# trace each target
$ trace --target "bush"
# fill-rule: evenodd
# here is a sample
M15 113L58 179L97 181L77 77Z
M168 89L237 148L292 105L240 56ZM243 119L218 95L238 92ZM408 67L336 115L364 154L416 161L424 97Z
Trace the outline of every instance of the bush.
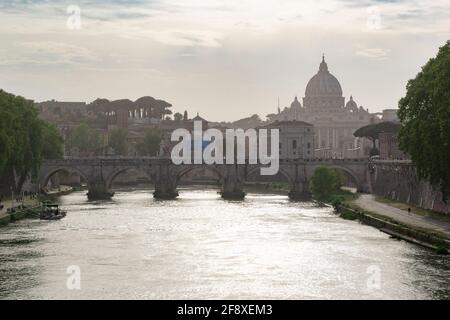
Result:
M344 199L344 197L339 195L332 195L330 198L330 204L337 210L342 203L343 203Z
M356 220L357 218L357 217L353 212L346 210L344 210L340 215L341 218L348 220Z
M315 198L320 201L330 201L333 196L341 193L341 187L343 183L343 175L339 170L322 166L318 166L315 170L311 179L311 190Z

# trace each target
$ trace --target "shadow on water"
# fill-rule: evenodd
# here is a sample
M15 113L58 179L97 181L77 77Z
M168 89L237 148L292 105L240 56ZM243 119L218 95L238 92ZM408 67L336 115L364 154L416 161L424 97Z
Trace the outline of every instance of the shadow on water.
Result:
M34 287L39 284L40 271L41 267L38 260L45 255L32 247L43 239L39 238L18 238L6 239L0 239L0 298L8 298L9 295L14 294L17 298L17 293Z
M448 279L450 279L450 269L449 256L437 254L430 250L421 248L417 248L411 255L411 260L415 263L411 263L408 269L412 279L413 279L412 284L420 290L426 291L432 299L449 299L450 295L450 288L448 285Z

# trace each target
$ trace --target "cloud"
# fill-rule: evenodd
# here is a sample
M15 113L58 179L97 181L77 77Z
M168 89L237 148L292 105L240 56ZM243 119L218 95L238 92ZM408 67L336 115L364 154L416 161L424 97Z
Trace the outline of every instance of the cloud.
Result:
M302 92L310 76L316 72L322 51L326 53L330 68L360 99L367 106L395 105L403 92L405 82L416 74L422 65L449 36L450 6L447 0L314 0L128 0L18 0L0 1L0 86L36 99L89 100L101 95L115 97L137 97L148 94L162 96L182 108L195 108L207 117L233 118L249 113L266 114L276 109L277 95L290 103L292 94ZM67 30L67 5L76 4L81 8L82 26L80 30ZM380 28L368 28L376 25L377 19L373 19L367 9L375 6L380 10ZM374 87L384 90L385 95L374 94ZM386 72L392 72L388 80Z
M27 65L31 64L36 65L82 65L100 61L99 58L91 51L83 47L65 43L52 41L31 41L29 42L23 42L16 44L16 48L20 50L20 54L13 56L4 51L0 61L0 65Z
M361 49L356 51L355 53L356 55L368 58L373 59L379 60L387 58L387 57L389 50L384 49L380 48L367 48L365 49Z

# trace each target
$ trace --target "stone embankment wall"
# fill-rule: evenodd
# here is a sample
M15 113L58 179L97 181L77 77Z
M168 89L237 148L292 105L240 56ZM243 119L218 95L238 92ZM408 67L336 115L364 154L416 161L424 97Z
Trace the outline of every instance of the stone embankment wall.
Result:
M450 240L429 232L424 231L392 221L388 221L380 218L375 217L368 213L350 208L341 204L337 209L337 212L341 214L345 213L349 213L364 224L378 228L379 230L397 238L426 247L437 250L440 248L444 248L448 252L450 249Z
M379 160L370 165L370 181L372 193L389 199L411 204L415 206L443 213L449 213L449 205L445 204L442 199L442 193L426 181L418 179L415 168L410 161L387 161Z

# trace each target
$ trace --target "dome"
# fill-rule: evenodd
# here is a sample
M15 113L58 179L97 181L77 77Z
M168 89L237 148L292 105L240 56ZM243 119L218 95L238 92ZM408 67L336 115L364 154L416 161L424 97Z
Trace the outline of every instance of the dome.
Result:
M356 103L353 99L351 95L350 97L350 100L347 102L346 107L346 108L350 109L354 109L353 110L358 108Z
M322 61L320 65L318 73L311 78L308 83L306 87L305 93L305 97L330 96L335 96L342 97L342 89L340 84L338 80L328 71L328 67L323 57Z
M300 108L302 107L300 101L299 103L298 99L296 95L294 100L291 104L291 108Z

